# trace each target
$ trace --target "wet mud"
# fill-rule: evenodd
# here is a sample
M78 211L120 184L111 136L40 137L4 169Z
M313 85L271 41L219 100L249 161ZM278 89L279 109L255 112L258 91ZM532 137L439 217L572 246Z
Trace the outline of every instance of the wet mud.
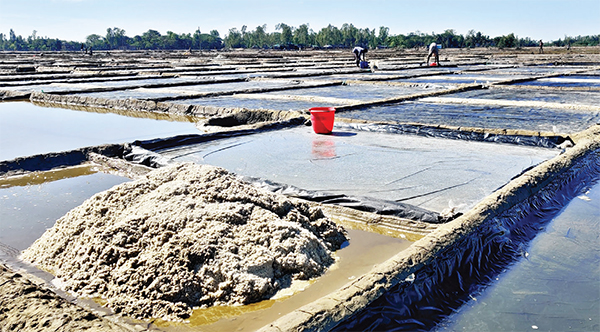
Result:
M123 324L118 324L103 318L67 301L51 290L33 283L30 278L11 270L4 265L0 263L0 302L2 306L0 313L0 329L8 331L72 331L76 330L97 331L130 331L134 330Z

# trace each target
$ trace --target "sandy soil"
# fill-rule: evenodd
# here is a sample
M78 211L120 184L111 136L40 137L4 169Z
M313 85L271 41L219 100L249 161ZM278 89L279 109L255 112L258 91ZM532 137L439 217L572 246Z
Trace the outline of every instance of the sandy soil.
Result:
M80 296L105 298L108 306L118 313L137 318L159 317L166 319L186 318L194 307L229 304L246 304L267 298L296 279L309 279L321 275L334 261L333 252L346 241L345 231L324 216L321 210L257 188L240 180L224 169L188 163L158 169L137 180L119 185L97 194L58 220L55 225L22 254L22 258L57 276L59 287Z
M35 284L22 275L12 271L0 263L0 331L124 331L128 330L110 321L103 319L92 313L63 299L50 290Z

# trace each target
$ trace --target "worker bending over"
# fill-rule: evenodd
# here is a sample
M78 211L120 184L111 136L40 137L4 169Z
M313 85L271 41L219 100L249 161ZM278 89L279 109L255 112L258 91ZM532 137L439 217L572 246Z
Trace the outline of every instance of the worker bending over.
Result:
M434 42L429 45L429 50L427 60L427 66L429 66L429 61L432 55L434 55L435 63L438 67L440 65L439 60L439 51L435 42Z
M354 55L356 63L357 66L360 67L360 62L362 61L366 61L366 59L365 54L367 53L367 49L360 47L356 46L352 51Z

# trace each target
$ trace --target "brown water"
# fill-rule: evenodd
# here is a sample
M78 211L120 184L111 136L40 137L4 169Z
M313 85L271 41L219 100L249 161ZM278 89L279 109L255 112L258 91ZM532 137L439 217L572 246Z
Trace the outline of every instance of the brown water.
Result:
M244 306L224 306L205 309L197 309L187 323L178 323L155 321L153 327L169 331L253 331L273 321L282 315L320 298L338 289L345 284L371 270L374 265L381 263L408 247L412 242L402 238L401 234L383 229L377 229L378 233L358 229L357 225L346 223L350 239L343 248L336 252L337 261L323 277L307 282L299 282L279 292L274 299ZM0 246L1 254L13 256L30 245L55 223L57 219L96 193L128 180L129 179L97 172L93 166L82 165L74 167L46 172L35 172L25 176L0 179ZM344 224L334 216L330 216L335 221ZM82 298L83 303L91 302Z
M336 290L356 278L368 272L376 265L385 261L409 246L412 242L405 240L359 230L349 229L350 240L347 246L337 251L338 261L325 275L313 281L297 284L290 289L284 289L278 294L281 298L273 300L268 300L245 306L229 306L195 310L188 323L153 322L162 330L173 331L253 331L304 305L316 300Z

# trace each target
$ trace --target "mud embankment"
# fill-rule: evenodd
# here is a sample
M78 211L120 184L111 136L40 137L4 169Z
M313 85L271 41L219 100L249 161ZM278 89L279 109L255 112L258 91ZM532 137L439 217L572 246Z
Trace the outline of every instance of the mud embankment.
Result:
M164 113L169 113L179 115L188 115L200 117L218 118L221 117L235 117L236 124L249 124L261 122L283 122L301 118L305 120L305 116L302 112L292 111L264 110L252 110L244 108L231 108L212 106L191 105L135 99L113 99L84 96L65 96L40 93L33 93L31 96L31 101L41 106L54 106L72 108L86 107L91 108L112 109L122 111L130 111Z
M0 330L5 331L82 331L80 330L101 332L108 331L132 331L133 328L119 325L111 321L102 318L60 297L52 291L34 283L28 278L19 273L15 272L0 263L0 303L2 304L0 312Z

